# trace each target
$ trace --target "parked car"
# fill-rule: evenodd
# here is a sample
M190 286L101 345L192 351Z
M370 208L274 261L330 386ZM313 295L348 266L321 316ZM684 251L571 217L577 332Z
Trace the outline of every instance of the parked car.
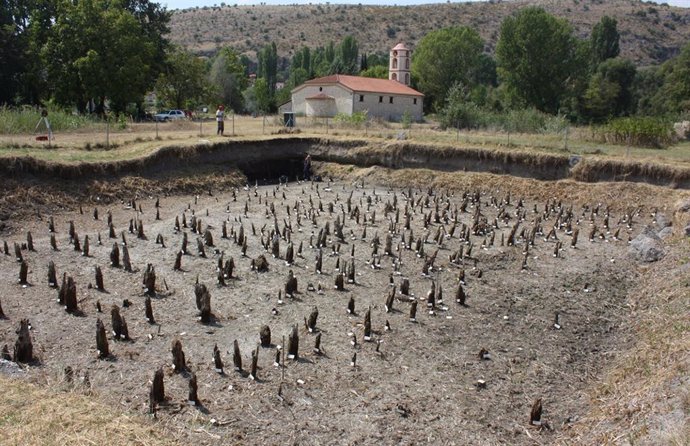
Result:
M175 120L179 120L186 119L186 115L184 111L180 110L167 110L169 111L164 111L154 115L154 120L163 122Z

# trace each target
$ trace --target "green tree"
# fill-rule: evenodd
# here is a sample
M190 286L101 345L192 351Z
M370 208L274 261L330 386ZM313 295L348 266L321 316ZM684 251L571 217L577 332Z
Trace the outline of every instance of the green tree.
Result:
M303 68L299 67L292 70L286 84L286 88L292 89L300 85L309 80L309 76L307 70Z
M571 27L565 20L553 17L541 8L535 7L527 7L520 10L515 16L506 18L501 25L500 34L496 49L497 69L499 78L510 102L524 106L531 106L548 113L556 113L570 92L573 80L573 74L578 72L578 46Z
M593 63L595 67L602 62L608 59L617 57L620 53L620 49L619 45L620 35L617 29L617 20L608 16L603 16L599 22L593 28L590 41Z
M205 63L199 58L188 52L180 48L176 48L168 54L165 71L159 75L156 85L156 92L163 103L170 107L177 108L187 108L205 96L208 91L208 87Z
M389 72L387 66L376 65L364 70L360 74L360 76L373 78L388 79Z
M275 42L273 42L263 47L258 54L258 59L257 78L263 78L266 82L271 96L275 93L275 85L277 81L278 63L278 59L277 50Z
M58 102L65 105L75 104L80 111L84 111L88 100L96 99L98 113L103 113L106 98L110 100L111 108L116 112L124 111L128 103L140 101L149 86L150 61L154 52L153 45L146 37L141 25L134 16L117 2L102 0L82 0L78 2L63 1L59 3L56 21L52 28L44 50L45 61L49 75L48 80Z
M254 93L256 100L256 111L263 113L267 113L271 110L272 106L272 98L268 84L268 81L264 78L257 78L257 79L254 85Z
M215 88L220 101L228 106L233 110L240 111L244 109L242 92L247 86L247 78L245 74L245 68L242 64L238 54L230 48L223 48L218 53L212 62L209 74L209 78L211 85Z
M621 88L619 84L608 79L603 74L598 72L593 75L590 79L589 84L584 96L584 104L588 117L593 120L598 121L604 120L613 117L615 114L614 105L621 92Z
M426 99L439 108L444 103L448 90L455 84L459 82L465 85L472 85L475 81L484 44L478 33L470 28L461 26L442 29L430 32L422 38L413 55L412 64L412 74L418 81L417 86L426 95Z
M331 74L355 74L359 71L358 46L356 39L352 36L346 36L337 49L332 65Z
M23 67L25 51L25 40L21 34L18 25L14 23L8 0L0 0L0 62L0 104L5 104L13 102L20 89L20 77L23 71Z
M690 44L686 44L679 55L663 64L659 73L663 80L663 82L656 94L651 98L652 110L658 114L678 114L690 110Z

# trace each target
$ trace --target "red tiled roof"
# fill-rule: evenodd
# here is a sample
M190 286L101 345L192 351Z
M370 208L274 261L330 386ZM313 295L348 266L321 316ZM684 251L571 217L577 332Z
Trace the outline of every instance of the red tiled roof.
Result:
M394 50L409 50L405 45L405 44L401 42L402 43L398 43L393 49Z
M308 100L329 100L336 99L332 96L330 96L323 93L318 93L318 94L305 98Z
M316 85L339 84L355 92L363 92L389 94L415 96L423 96L423 94L399 82L386 79L371 78L358 76L337 74L314 79L306 81L303 85Z

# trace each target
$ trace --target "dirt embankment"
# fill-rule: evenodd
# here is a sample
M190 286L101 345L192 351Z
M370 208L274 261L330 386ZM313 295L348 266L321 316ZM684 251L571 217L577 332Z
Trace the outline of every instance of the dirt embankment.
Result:
M165 146L142 158L114 162L67 164L46 162L29 157L8 157L0 159L0 173L5 177L22 178L26 176L57 178L64 180L78 180L136 175L146 176L185 170L193 166L222 164L236 166L252 177L266 176L266 169L277 171L288 170L283 161L301 159L305 153L311 153L314 160L356 165L362 167L377 165L390 168L424 168L448 172L453 171L484 172L545 180L571 179L584 182L617 181L641 182L678 188L690 188L690 169L643 162L610 160L554 154L513 150L416 144L396 141L374 142L362 140L350 140L292 137L255 141L237 141L189 146ZM286 171L282 174L298 174Z
M470 172L489 173L548 181L567 179L586 182L619 181L637 182L686 189L690 188L690 169L647 163L582 158L571 168L572 158L566 155L511 150L414 144L403 141L378 141L288 137L256 141L233 141L213 144L209 143L190 146L164 146L147 156L135 159L100 163L53 163L29 157L0 157L0 185L6 193L0 199L0 231L6 221L21 212L40 213L48 209L89 201L104 203L150 194L205 193L255 180L272 179L285 175L291 179L302 174L301 161L305 153L311 153L314 160L362 167L379 166L395 169L429 169L444 172Z

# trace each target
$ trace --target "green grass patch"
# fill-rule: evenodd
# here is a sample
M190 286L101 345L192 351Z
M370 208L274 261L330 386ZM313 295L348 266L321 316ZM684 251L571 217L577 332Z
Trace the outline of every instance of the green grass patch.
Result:
M46 133L45 125L42 123L37 127L41 118L40 109L30 107L12 108L4 106L0 108L0 134L19 134ZM56 108L48 108L48 115L47 117L53 132L57 132L72 131L96 126L99 123L94 119L86 116L78 115Z

